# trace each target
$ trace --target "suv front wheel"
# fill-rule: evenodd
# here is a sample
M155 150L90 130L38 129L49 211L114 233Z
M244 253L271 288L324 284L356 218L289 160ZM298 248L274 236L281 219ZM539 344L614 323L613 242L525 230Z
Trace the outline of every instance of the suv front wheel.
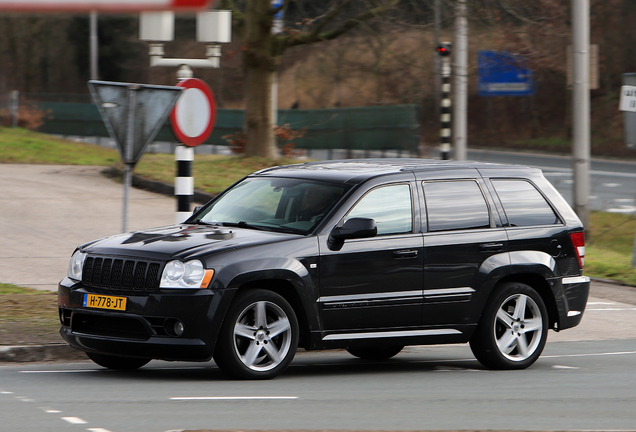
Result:
M527 285L520 283L514 282L502 284L496 291L492 299L485 308L478 327L470 342L471 350L480 363L489 368L496 369L523 369L529 367L537 360L544 348L546 342L548 325L546 308L542 299L534 289Z
M247 379L270 379L282 373L292 361L298 344L299 330L296 316L292 308L284 298L276 293L260 289L240 291L230 307L221 328L214 356L215 363L226 373L236 378Z

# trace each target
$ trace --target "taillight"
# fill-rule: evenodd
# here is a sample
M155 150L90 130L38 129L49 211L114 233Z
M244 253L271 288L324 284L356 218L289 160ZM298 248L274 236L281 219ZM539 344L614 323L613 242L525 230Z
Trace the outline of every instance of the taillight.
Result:
M570 233L570 237L578 260L581 268L582 269L584 265L585 249L585 239L584 232L576 232L574 233Z

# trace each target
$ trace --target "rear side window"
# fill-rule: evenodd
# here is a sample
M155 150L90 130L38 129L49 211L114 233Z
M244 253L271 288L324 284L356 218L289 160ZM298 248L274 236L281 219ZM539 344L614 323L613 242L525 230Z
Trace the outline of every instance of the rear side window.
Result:
M424 188L428 218L429 231L439 231L484 228L490 227L490 215L488 206L478 183L472 180L458 180L454 181L425 182Z
M503 205L510 226L524 226L551 225L560 223L559 218L540 192L529 182L522 180L492 180L492 183Z

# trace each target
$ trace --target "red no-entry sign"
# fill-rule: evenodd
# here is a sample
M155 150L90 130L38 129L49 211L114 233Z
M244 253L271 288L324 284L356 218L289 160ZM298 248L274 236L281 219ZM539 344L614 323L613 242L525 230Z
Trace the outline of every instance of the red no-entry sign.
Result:
M161 10L203 9L209 6L212 0L0 0L0 11L30 12L53 11L72 11L79 12L86 11L129 12Z
M174 108L170 116L172 130L179 141L188 146L196 146L202 143L208 138L212 131L216 120L216 103L210 87L202 80L194 78L190 78L179 82L177 86L185 88Z

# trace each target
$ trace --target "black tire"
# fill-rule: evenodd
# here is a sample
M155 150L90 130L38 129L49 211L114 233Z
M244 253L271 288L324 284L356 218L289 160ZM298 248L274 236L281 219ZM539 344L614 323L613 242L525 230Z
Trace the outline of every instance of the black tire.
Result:
M142 367L151 361L149 359L117 356L87 352L87 356L94 362L99 365L106 368L116 370L134 370Z
M289 366L295 355L298 343L299 333L298 323L294 310L282 296L268 290L257 289L238 292L229 309L220 330L214 355L214 360L221 370L234 378L243 379L270 379L279 375Z
M391 347L353 347L347 348L347 351L354 356L362 359L369 360L386 360L391 358L398 354L403 348L403 346L395 346Z
M497 288L484 310L477 329L470 341L470 347L477 360L485 366L492 369L525 369L534 363L539 357L544 349L547 337L548 323L547 311L543 301L539 294L531 287L522 283L504 283Z

